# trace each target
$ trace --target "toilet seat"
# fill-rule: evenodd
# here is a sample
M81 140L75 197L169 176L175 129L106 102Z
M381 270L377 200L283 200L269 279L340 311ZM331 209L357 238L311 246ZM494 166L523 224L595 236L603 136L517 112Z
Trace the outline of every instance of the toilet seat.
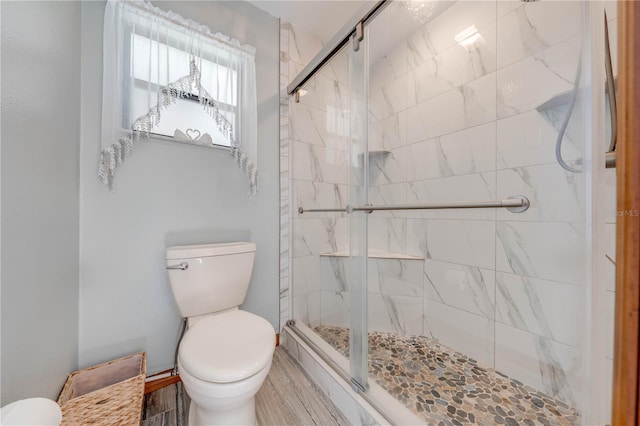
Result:
M245 379L259 372L270 364L275 346L275 333L273 328L267 320L251 313L239 310L235 310L201 319L187 331L180 345L179 354L180 364L188 373L201 380L216 383L230 383Z

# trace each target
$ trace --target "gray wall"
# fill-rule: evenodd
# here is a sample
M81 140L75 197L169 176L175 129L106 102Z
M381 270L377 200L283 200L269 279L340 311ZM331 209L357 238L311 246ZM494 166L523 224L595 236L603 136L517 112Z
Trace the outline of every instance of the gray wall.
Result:
M2 405L29 396L56 398L68 373L78 367L78 279L79 211L78 188L79 182L80 4L76 2L3 2L1 23L2 91L1 161L2 253L1 291Z
M246 180L226 151L155 140L138 143L132 157L117 171L115 192L111 193L101 185L96 175L99 150L102 63L101 52L102 34L93 29L102 27L104 2L82 2L83 41L82 48L81 215L80 248L80 367L86 366L139 350L147 350L149 373L171 367L180 320L164 267L164 250L169 245L247 240L257 243L255 267L244 309L265 317L276 329L278 320L278 236L279 216L278 193L278 21L246 2L158 2L157 5L208 25L212 30L224 33L256 47L260 188L258 195L250 200Z

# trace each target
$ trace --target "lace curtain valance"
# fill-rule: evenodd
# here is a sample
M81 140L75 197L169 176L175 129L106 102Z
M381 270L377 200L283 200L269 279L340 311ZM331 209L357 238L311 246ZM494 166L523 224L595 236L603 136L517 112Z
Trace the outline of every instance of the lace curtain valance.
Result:
M113 189L115 170L131 155L134 143L141 138L149 137L160 122L165 111L181 99L196 99L230 147L231 154L248 177L251 196L257 192L257 115L255 77L255 49L219 33L214 34L205 26L171 12L166 12L143 0L108 0L105 12L104 26L102 136L102 148L98 174L103 183Z

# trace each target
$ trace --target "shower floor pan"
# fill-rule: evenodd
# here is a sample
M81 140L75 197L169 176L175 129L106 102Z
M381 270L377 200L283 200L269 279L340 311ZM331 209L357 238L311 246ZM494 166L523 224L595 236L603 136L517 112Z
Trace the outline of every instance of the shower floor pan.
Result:
M402 336L391 333L369 332L369 376L377 383L416 414L424 419L427 424L448 425L466 425L470 424L485 425L580 425L579 413L565 403L492 369L479 366L475 360L439 344L423 336ZM349 348L349 329L319 325L314 331L341 354L348 358Z

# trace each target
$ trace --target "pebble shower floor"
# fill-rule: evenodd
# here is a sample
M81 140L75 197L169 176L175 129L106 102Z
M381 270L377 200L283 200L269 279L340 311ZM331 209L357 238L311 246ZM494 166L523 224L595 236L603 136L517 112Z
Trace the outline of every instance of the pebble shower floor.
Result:
M429 424L446 425L527 425L580 425L579 412L563 402L494 370L480 366L476 361L422 336L402 336L391 333L369 332L369 375L383 388ZM320 326L313 330L344 356L349 357L349 330L345 328Z

